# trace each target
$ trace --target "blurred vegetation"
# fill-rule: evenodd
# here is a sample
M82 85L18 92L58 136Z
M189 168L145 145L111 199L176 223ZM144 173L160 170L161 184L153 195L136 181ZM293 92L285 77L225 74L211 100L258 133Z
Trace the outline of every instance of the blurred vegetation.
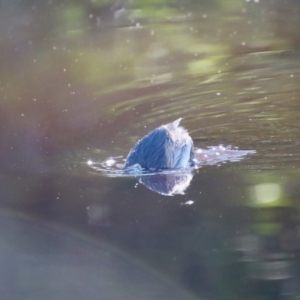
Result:
M164 80L164 74L176 75L178 71L187 75L198 76L214 74L223 67L225 60L235 55L265 51L282 50L298 47L298 30L300 25L298 19L299 6L295 3L288 8L272 2L246 1L186 1L164 0L134 1L66 1L62 3L58 1L44 2L29 0L20 2L2 2L2 15L7 11L12 15L6 20L10 25L11 30L2 29L4 33L1 44L5 44L0 59L4 59L5 48L16 46L16 40L25 45L29 42L42 47L36 55L47 55L47 61L55 60L53 46L60 51L61 59L68 61L65 65L69 75L78 78L82 83L106 85L118 77L121 82L131 82L135 79L151 78L153 74L157 75L159 81ZM24 22L17 22L17 17L22 11L24 15ZM15 31L23 30L15 36ZM171 62L180 62L180 66ZM166 68L158 68L165 64Z

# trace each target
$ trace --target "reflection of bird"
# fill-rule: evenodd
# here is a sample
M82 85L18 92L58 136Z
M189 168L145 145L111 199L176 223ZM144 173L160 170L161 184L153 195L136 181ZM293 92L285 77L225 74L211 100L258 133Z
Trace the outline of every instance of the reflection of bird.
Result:
M151 176L140 176L139 182L146 186L148 188L160 194L168 196L172 196L178 194L183 195L186 189L188 188L193 177L193 172L181 172L177 174L171 174L157 173Z
M136 164L140 165L144 169L152 171L166 169L176 169L189 167L194 165L193 158L193 142L187 131L183 127L179 126L181 119L179 119L173 122L163 125L155 129L138 141L127 157L124 167L125 169Z

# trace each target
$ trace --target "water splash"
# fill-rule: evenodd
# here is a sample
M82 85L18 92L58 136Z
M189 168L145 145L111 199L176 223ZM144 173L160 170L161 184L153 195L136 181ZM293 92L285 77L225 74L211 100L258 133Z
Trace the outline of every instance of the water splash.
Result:
M152 172L148 170L143 169L140 165L136 164L127 168L125 171L123 168L125 161L124 156L110 157L105 160L101 162L96 162L90 159L86 163L89 167L98 172L100 172L104 175L111 177L130 176L128 177L137 176L142 176L160 174L177 174L190 172L196 169L201 168L205 166L211 166L218 165L230 162L236 162L240 161L250 154L254 154L257 152L254 150L241 150L237 147L218 145L220 146L210 146L206 149L194 148L194 160L195 166L193 167L170 170L164 170Z
M247 155L256 153L256 150L240 150L236 147L227 146L227 147L220 145L215 147L211 146L206 149L194 148L194 160L195 166L186 168L176 169L171 169L152 172L144 169L138 164L132 165L124 170L123 168L125 161L124 156L110 157L101 162L96 162L89 160L85 163L96 172L109 177L134 177L138 178L140 183L144 185L151 190L163 195L172 196L178 194L184 194L186 189L188 188L193 177L194 170L206 166L220 165L224 163L241 161Z
M218 145L220 146L211 146L206 149L195 148L194 151L195 158L194 159L195 163L198 168L207 165L214 166L212 165L217 165L229 162L236 162L240 161L246 157L247 155L256 153L256 150L241 150L237 147Z

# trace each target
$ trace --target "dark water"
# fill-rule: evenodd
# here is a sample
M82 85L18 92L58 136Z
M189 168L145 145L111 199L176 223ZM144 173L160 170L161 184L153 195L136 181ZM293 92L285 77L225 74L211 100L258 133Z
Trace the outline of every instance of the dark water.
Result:
M300 163L299 147L300 143L300 4L296 1L162 1L125 2L93 1L27 1L0 1L0 156L1 214L0 239L0 283L1 299L145 299L298 299L300 292L300 225L299 221ZM204 163L184 176L185 192L171 197L160 194L146 187L149 180L133 176L110 176L111 158L121 165L136 141L153 129L179 118L194 140L195 147L206 150L221 146L236 150L256 150L252 154L230 159L226 156ZM161 173L156 182L171 183ZM176 183L179 174L172 174ZM215 148L207 154L217 153Z

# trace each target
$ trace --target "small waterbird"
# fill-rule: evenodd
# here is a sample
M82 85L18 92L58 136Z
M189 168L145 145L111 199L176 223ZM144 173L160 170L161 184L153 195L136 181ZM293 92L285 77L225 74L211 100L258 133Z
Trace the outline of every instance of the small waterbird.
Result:
M186 129L179 125L181 120L181 118L173 122L160 126L149 133L136 143L132 150L129 153L123 168L126 170L131 166L138 165L144 170L153 171L171 169L179 169L194 166L194 162L193 141Z

